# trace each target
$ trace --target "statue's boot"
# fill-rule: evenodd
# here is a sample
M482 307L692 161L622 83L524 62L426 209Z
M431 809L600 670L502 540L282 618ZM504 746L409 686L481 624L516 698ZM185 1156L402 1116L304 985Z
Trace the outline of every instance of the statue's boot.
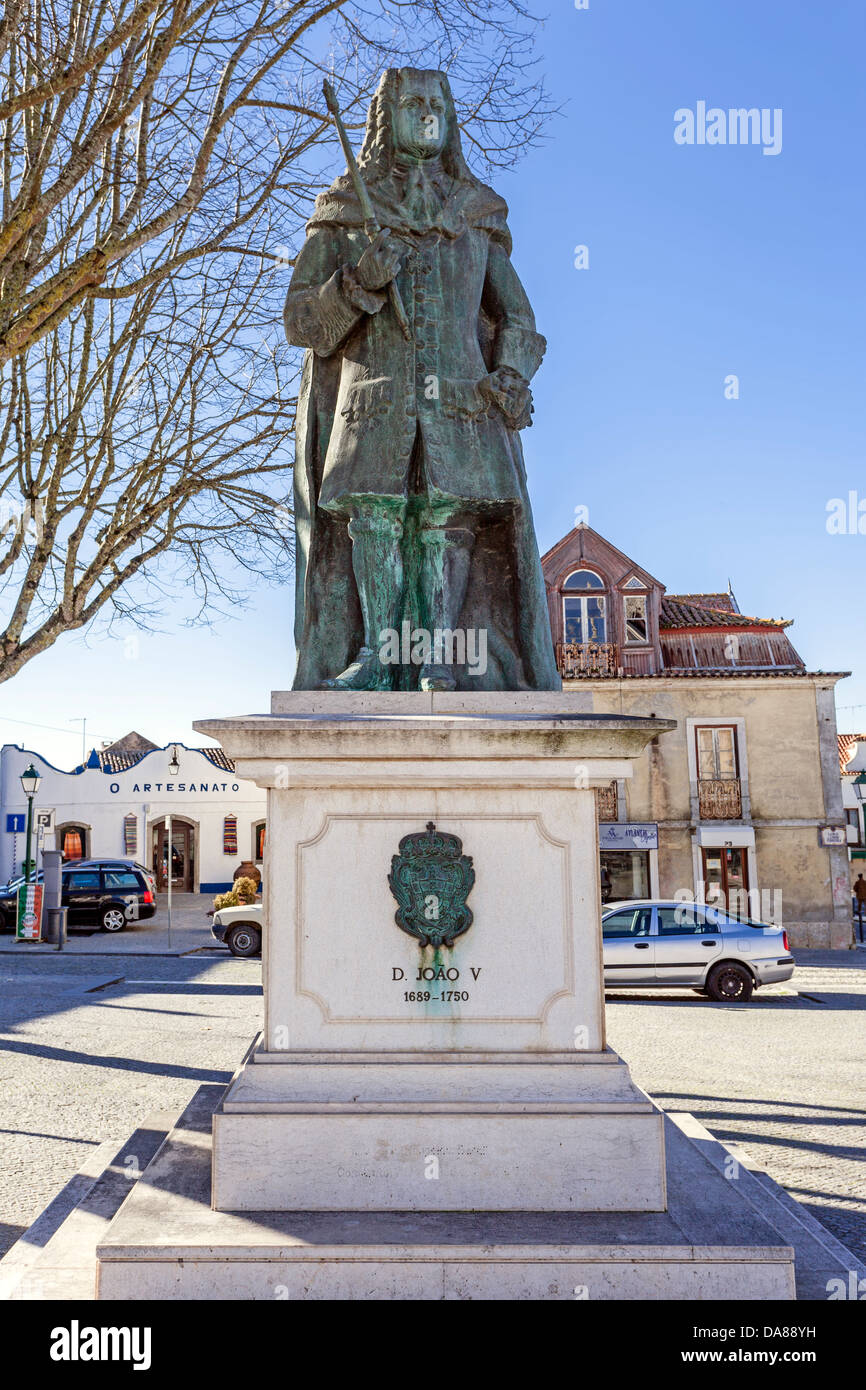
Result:
M384 691L393 689L394 667L381 660L380 651L388 630L396 629L401 611L403 588L403 565L400 543L403 527L401 520L382 515L351 519L347 530L352 541L352 563L361 605L364 629L364 642L353 662L335 678L323 682L323 688Z
M467 529L452 527L430 527L420 531L421 555L420 580L422 610L433 643L432 660L420 668L418 688L424 691L454 691L457 684L452 661L447 659L453 652L454 637L442 644L441 633L454 634L459 621L467 587L474 534Z

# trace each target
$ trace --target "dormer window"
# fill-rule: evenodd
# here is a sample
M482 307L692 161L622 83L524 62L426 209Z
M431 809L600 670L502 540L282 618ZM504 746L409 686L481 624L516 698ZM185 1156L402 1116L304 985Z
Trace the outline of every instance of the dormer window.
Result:
M606 643L606 587L602 578L591 569L579 569L569 574L562 586L564 640L569 644Z
M659 630L664 585L588 527L579 525L550 550L542 561L557 668L564 681L656 675L663 668Z
M649 639L649 633L647 613L647 595L629 595L624 596L624 621L625 643L646 644Z

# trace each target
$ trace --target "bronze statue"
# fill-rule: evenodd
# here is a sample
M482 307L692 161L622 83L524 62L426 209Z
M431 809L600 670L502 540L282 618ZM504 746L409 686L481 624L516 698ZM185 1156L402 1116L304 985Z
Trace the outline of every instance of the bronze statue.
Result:
M472 174L465 163L448 80L440 71L388 69L371 104L358 164L318 197L287 296L284 319L289 342L307 348L298 409L295 473L297 571L295 688L466 690L560 689L518 432L531 423L530 383L546 347L514 268L504 200Z

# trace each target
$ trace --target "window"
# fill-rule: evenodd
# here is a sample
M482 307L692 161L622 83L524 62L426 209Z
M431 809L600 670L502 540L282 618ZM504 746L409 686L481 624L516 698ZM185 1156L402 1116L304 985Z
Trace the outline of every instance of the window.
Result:
M646 643L648 638L647 600L646 595L626 595L624 599L624 617L625 643Z
M724 848L702 847L703 885L703 895L709 901L715 901L721 909L739 915L750 916L748 901L748 856L745 848L728 846Z
M849 826L853 827L855 832L855 836L853 840L849 837L849 842L858 845L862 844L862 837L860 823L860 814L858 809L855 808L851 809L846 809L846 819Z
M652 910L647 908L640 908L616 912L612 914L603 921L603 936L607 938L624 938L648 936L650 932Z
M64 862L80 859L87 857L87 828L80 825L67 825L59 828L58 835L59 848Z
M685 903L676 907L658 908L658 932L660 936L704 934L708 931L713 932L718 931L718 926L709 926L702 910L689 903Z
M633 899L645 899L650 897L649 854L645 851L602 851L600 855L603 899L609 902ZM607 881L608 891L604 892Z
M563 589L580 591L593 590L603 590L605 586L603 581L597 573L587 569L581 569L570 574L563 585Z
M266 822L261 822L254 827L254 857L257 862L263 861L266 830Z
M137 875L130 871L110 870L105 872L104 876L105 886L108 888L130 888L137 889L141 886Z
M582 569L569 574L563 586L563 628L565 643L606 643L606 602L603 580L593 571Z
M698 769L698 775L701 780L716 780L733 779L738 776L737 763L736 733L734 727L700 727L696 729Z
M66 876L65 886L72 890L100 890L100 876L98 871L73 871Z

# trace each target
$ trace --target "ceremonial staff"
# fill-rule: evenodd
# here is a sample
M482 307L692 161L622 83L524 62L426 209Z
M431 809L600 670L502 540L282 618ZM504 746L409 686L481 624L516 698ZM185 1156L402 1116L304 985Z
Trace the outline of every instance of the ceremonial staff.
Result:
M323 80L323 92L328 109L333 117L362 213L364 230L372 244L380 230L369 195L356 161L342 120L333 87L328 81ZM392 309L403 334L408 341L412 341L412 333L396 281L392 279L388 284L387 291Z

